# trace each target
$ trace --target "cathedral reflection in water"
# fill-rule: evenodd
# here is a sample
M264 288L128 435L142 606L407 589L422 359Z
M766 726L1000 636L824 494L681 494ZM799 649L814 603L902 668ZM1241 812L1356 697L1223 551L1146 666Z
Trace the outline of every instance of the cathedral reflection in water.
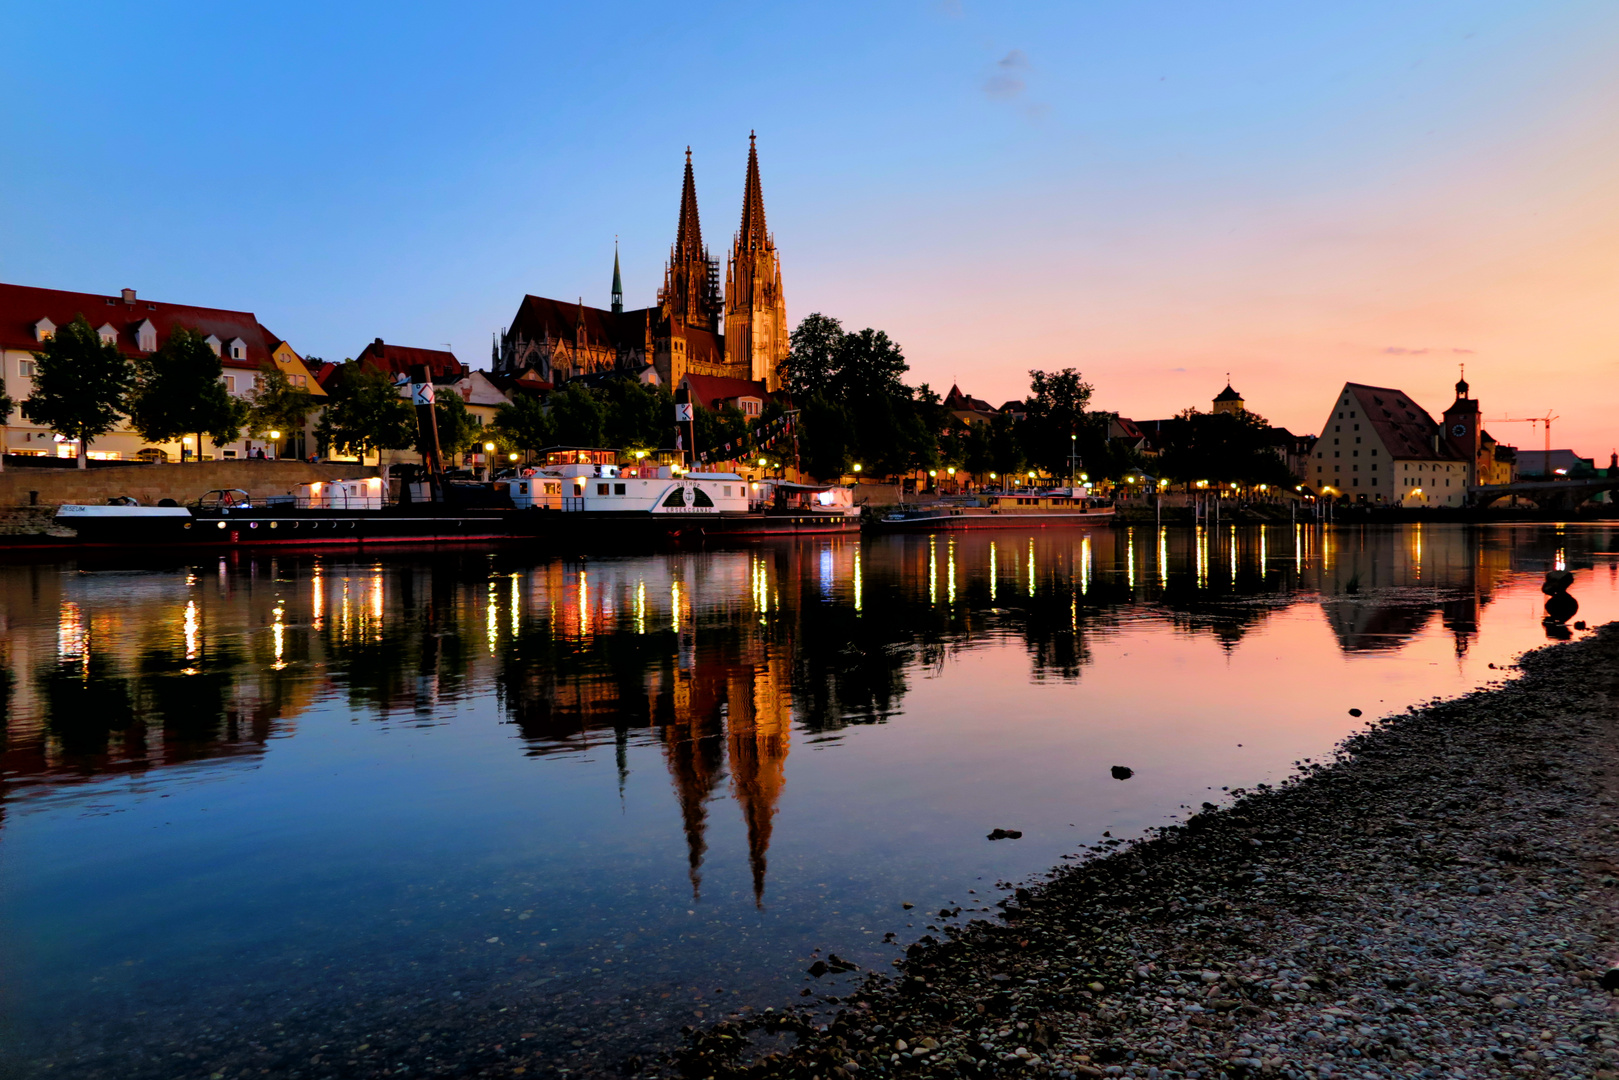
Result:
M623 787L634 743L660 745L681 816L692 892L700 896L710 814L727 791L744 821L755 903L763 903L772 826L785 786L791 741L895 716L914 678L973 648L1009 644L1027 654L1026 679L1081 680L1097 637L1148 622L1214 638L1228 651L1283 609L1318 604L1343 654L1399 650L1438 620L1461 655L1478 631L1481 613L1505 583L1559 566L1615 574L1610 531L1439 527L1325 530L1315 527L1140 528L792 541L743 550L527 563L507 552L382 561L246 556L171 568L38 564L0 568L5 628L0 699L5 718L3 809L50 790L210 762L210 768L249 767L319 706L374 725L446 723L444 705L488 702L533 757L614 747Z

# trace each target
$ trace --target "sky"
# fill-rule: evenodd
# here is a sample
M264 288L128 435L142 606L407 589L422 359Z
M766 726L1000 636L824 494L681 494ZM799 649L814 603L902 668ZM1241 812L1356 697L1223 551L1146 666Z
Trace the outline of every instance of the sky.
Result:
M453 350L478 367L526 292L607 306L616 237L629 306L653 304L675 229L685 148L691 146L706 242L722 259L739 221L749 131L757 131L764 194L793 324L813 311L884 330L903 347L914 381L1001 401L1026 394L1029 369L1078 368L1095 387L1094 405L1145 420L1208 404L1228 377L1254 410L1298 433L1318 433L1344 380L1399 387L1438 415L1462 365L1488 419L1555 415L1551 441L1606 460L1619 437L1619 65L1619 5L1599 0L1365 0L1329 3L1210 0L654 4L96 3L0 4L0 34L10 43L0 93L0 281L251 311L306 356L350 358L372 339ZM1538 448L1541 429L1499 420L1489 426L1502 440Z

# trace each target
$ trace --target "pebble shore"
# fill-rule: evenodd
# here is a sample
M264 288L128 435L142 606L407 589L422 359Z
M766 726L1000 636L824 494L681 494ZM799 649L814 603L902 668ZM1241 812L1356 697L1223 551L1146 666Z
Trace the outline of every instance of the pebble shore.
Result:
M1527 654L1510 682L1382 720L1346 742L1335 761L1302 764L1298 776L1125 846L1110 840L1087 860L1003 899L1004 915L913 944L893 974L873 975L831 1015L766 1012L688 1032L685 1049L661 1065L690 1077L846 1080L868 1077L1135 1077L1151 1080L1275 1077L1293 1080L1535 1076L1619 1080L1619 1028L1615 1016L1615 897L1619 895L1619 623L1578 640Z

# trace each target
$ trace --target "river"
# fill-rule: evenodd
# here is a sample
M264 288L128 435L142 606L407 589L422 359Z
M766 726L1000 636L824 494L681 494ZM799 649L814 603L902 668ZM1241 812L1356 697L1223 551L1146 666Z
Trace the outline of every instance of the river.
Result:
M829 954L880 971L913 939L992 913L1004 887L1247 787L1275 782L1375 717L1500 680L1516 654L1547 641L1539 583L1549 568L1572 569L1582 621L1619 619L1619 528L1603 526L1070 529L785 541L747 548L615 558L539 559L508 550L396 557L251 555L136 565L86 561L0 566L4 733L0 802L0 1067L6 1074L128 1077L586 1072L670 1045L679 1027L737 1009L834 1004L859 973L813 977L805 969Z

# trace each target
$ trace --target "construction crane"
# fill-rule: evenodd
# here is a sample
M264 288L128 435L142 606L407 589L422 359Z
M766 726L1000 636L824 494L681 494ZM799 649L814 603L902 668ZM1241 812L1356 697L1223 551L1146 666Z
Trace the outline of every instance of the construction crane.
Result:
M1486 419L1485 424L1546 424L1546 461L1551 461L1551 422L1555 419L1562 419L1561 416L1553 416L1548 408L1545 416L1503 416L1497 419Z

